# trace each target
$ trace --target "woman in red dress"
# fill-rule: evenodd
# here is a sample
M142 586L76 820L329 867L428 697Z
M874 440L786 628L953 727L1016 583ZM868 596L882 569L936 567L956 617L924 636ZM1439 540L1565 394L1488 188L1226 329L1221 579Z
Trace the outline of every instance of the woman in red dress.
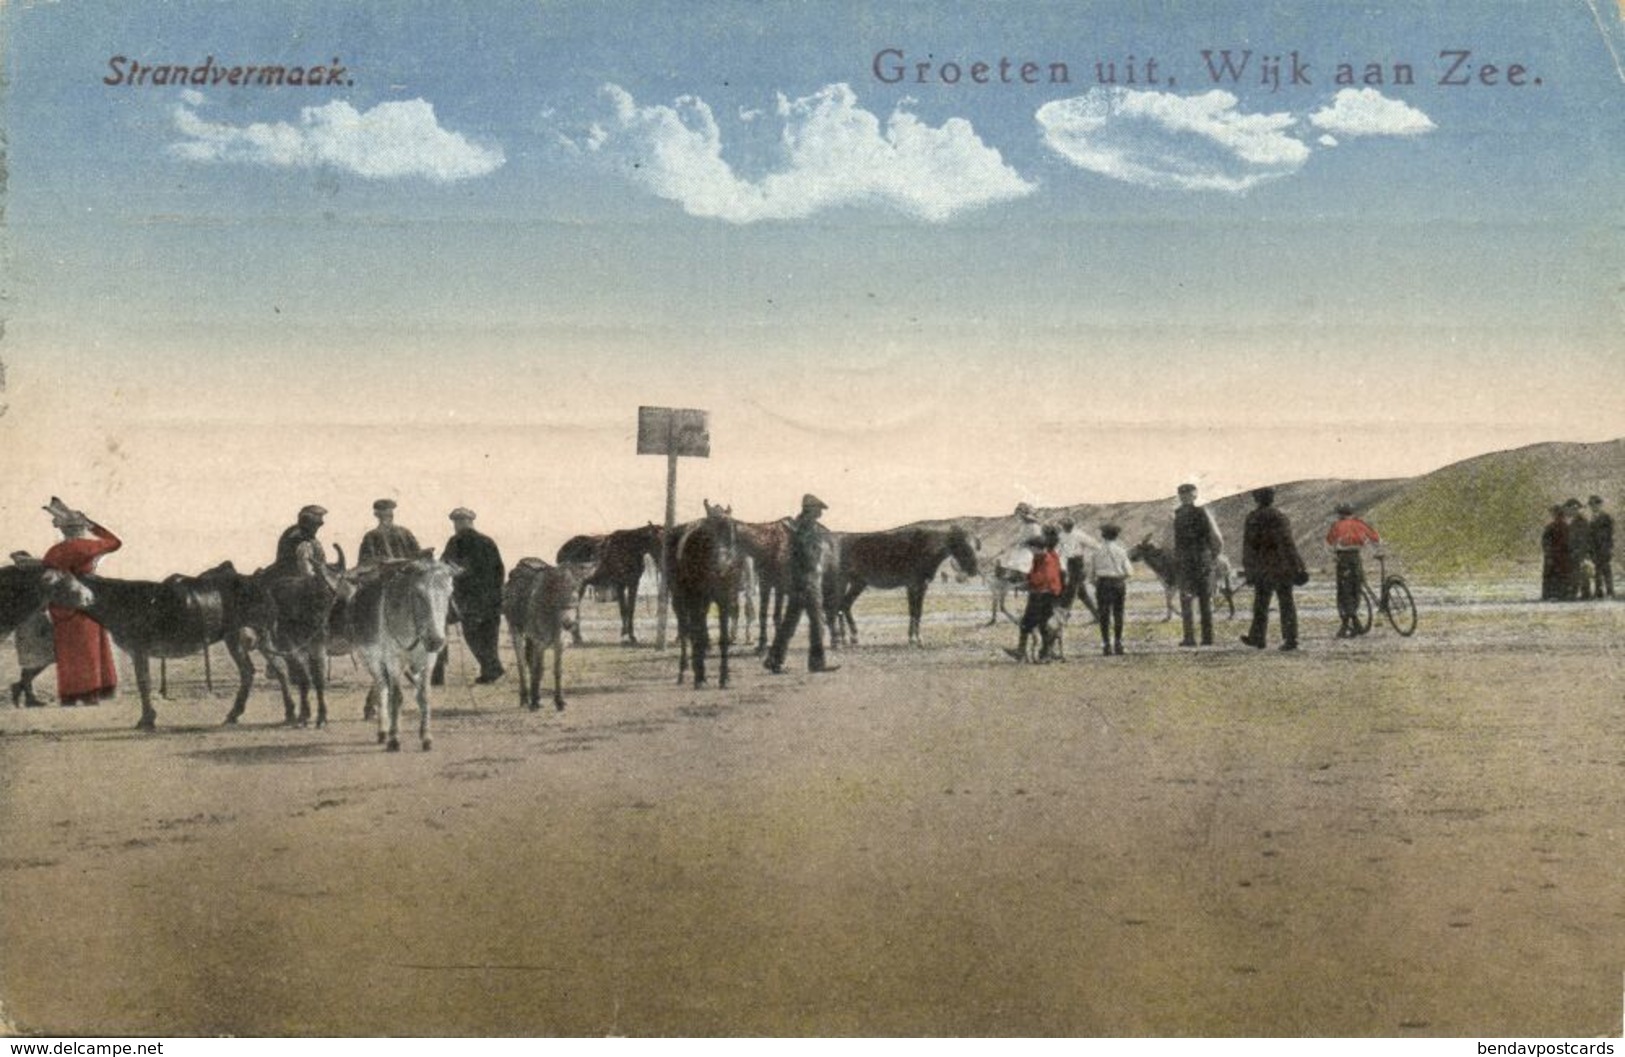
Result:
M84 612L54 604L49 607L57 666L58 695L61 706L92 705L112 695L118 682L111 640L102 626ZM119 537L53 498L52 505L46 508L53 516L53 522L65 538L48 550L42 559L48 567L79 576L94 572L100 556L121 548Z

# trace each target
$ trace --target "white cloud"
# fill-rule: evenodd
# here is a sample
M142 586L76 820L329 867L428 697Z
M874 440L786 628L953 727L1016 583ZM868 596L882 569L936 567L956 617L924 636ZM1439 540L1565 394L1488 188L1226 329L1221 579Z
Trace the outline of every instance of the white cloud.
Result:
M362 113L343 100L301 110L298 122L255 123L241 126L209 121L195 111L199 100L188 96L174 111L175 128L186 138L170 148L181 157L204 162L238 162L285 168L331 167L371 179L418 177L442 183L486 175L506 161L500 148L483 148L440 126L431 104L421 99L382 103Z
M1338 146L1339 142L1335 137L1329 134L1322 134L1317 141L1320 145L1328 148Z
M1331 104L1308 116L1308 120L1312 125L1329 133L1350 137L1378 135L1408 136L1424 134L1437 128L1425 113L1401 101L1389 98L1373 88L1354 89L1349 87L1338 92Z
M968 122L954 118L935 128L899 108L885 122L857 105L855 93L846 84L835 84L800 99L779 98L777 117L783 122L774 169L758 179L743 178L723 156L723 134L709 106L698 97L682 96L672 105L641 106L619 86L604 87L614 115L592 127L578 145L615 163L657 195L679 203L688 214L739 223L805 217L829 208L864 203L881 204L929 221L943 221L961 211L1028 195L1037 188L1004 163L998 151L984 144Z
M1220 89L1189 97L1163 93L1116 88L1091 90L1084 95L1045 104L1035 114L1047 146L1081 168L1138 185L1167 189L1241 191L1300 170L1310 155L1310 147L1287 132L1297 121L1290 113L1250 114L1237 110L1237 97Z

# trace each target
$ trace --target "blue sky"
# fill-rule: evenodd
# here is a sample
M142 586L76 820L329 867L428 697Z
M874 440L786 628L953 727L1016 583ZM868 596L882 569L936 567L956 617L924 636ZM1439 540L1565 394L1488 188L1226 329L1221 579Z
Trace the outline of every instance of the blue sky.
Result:
M647 469L621 453L638 403L709 406L720 450L695 477L762 507L784 506L820 478L869 524L1003 508L1022 498L1053 502L1160 496L1188 474L1224 490L1280 478L1415 473L1505 442L1625 434L1619 379L1625 117L1619 9L1606 3L1364 4L1114 4L494 3L457 11L443 4L64 3L6 6L7 288L8 430L89 402L98 413L56 442L29 436L32 473L1 499L8 520L67 472L84 446L184 422L442 429L433 501L459 493L459 440L482 428L543 430L573 468L638 477L584 517L641 522ZM107 84L115 55L152 65L344 65L342 85L297 88ZM278 474L262 518L313 490L418 488L357 432L332 480ZM1072 84L968 84L972 63L1067 62ZM1524 86L1436 84L1461 49L1472 52L1458 70L1524 65ZM1412 65L1415 85L1334 85L1342 62ZM1108 457L1030 458L1083 429L1127 443ZM932 66L928 83L878 80L874 56L887 48ZM1256 76L1265 57L1298 53L1312 83L1275 89ZM1202 50L1252 52L1246 78L1214 85ZM1132 57L1140 84L1094 85L1094 64ZM140 488L118 490L138 517ZM484 445L522 456L513 439Z

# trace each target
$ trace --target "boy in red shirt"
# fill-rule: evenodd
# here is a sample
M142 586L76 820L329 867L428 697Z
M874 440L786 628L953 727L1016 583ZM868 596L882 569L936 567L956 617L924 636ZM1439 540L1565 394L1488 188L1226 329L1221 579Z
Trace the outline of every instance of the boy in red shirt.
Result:
M1341 622L1337 638L1355 637L1360 632L1358 619L1361 585L1363 580L1362 549L1366 544L1376 544L1380 542L1377 532L1367 523L1355 515L1352 505L1344 503L1336 507L1338 519L1331 527L1326 537L1326 544L1335 551L1336 570L1337 606Z
M1062 577L1060 560L1056 550L1060 533L1052 526L1045 526L1041 536L1028 541L1035 553L1031 568L1027 576L1028 601L1020 626L1020 635L1017 647L1005 650L1016 661L1026 661L1027 649L1033 630L1039 630L1041 645L1038 661L1046 662L1050 659L1053 637L1050 625L1057 601L1062 591Z

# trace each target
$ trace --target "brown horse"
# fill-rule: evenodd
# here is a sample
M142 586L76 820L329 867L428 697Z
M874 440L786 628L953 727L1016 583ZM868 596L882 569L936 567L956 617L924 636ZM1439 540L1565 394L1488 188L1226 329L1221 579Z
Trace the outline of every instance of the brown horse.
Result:
M960 525L944 529L911 529L846 535L841 539L839 568L846 586L839 609L839 616L854 643L858 640L851 611L854 601L869 586L885 589L904 587L907 591L909 614L908 642L920 646L920 625L926 589L945 560L951 556L968 576L977 573L977 542Z
M634 624L638 589L645 571L645 555L658 563L663 529L651 523L643 527L619 530L604 536L576 536L561 547L556 560L559 566L585 564L592 570L578 590L580 594L589 589L604 589L612 592L618 605L621 622L621 642L627 645L637 645ZM572 629L573 640L578 646L582 642L579 624Z
M757 580L759 629L756 653L762 653L767 649L770 638L768 630L770 617L774 628L781 621L785 598L789 590L790 540L790 518L766 523L736 523L740 549L753 561Z
M718 611L719 687L727 688L730 626L743 572L744 556L730 509L705 503L706 517L677 528L665 542L672 603L677 620L679 644L679 686L683 682L692 653L693 685L697 688L706 684L705 659L709 648L708 611L714 605Z

